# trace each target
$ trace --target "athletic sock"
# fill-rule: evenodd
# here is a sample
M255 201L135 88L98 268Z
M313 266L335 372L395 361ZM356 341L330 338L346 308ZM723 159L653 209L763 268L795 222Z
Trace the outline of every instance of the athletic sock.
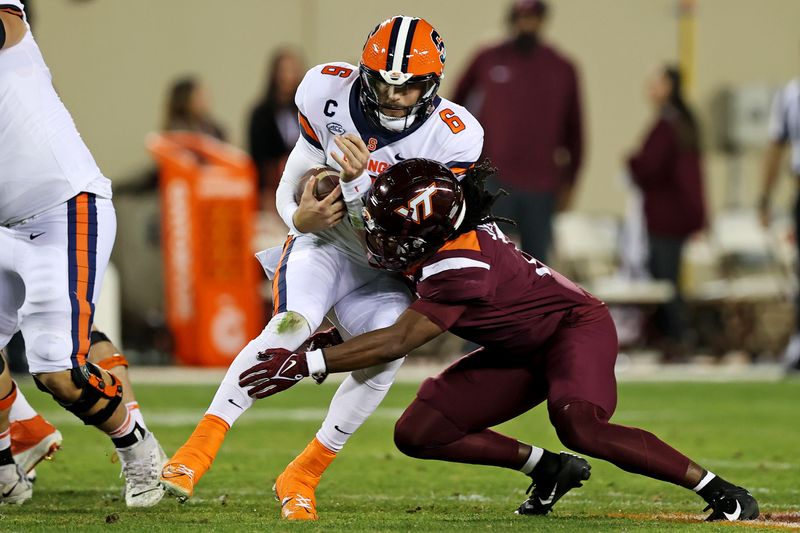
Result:
M727 488L732 488L734 485L709 471L706 471L700 482L692 490L702 497L706 502L710 502L715 494Z
M549 450L542 450L543 452L542 456L529 474L532 479L537 482L553 478L558 472L561 463L560 460L560 454L548 451Z
M14 464L14 460L11 451L11 447L10 428L0 434L0 465Z
M230 427L223 419L214 415L205 414L192 434L184 445L178 450L169 463L182 463L194 471L194 481L196 484L211 466L224 440L226 434Z
M29 403L20 389L17 388L17 395L13 403L9 412L9 421L13 422L21 420L27 420L36 417L38 413L33 408Z
M292 464L301 468L308 473L311 477L320 478L324 472L336 457L336 452L330 450L326 447L315 437L307 446L300 455L293 460Z
M525 463L524 463L520 469L524 474L531 475L531 473L540 461L544 454L545 450L541 448L531 445L531 452Z
M147 426L145 422L142 414L140 410L138 402L135 401L125 404L125 406L135 423L145 430L148 430Z
M127 449L141 441L146 437L148 433L147 429L138 424L135 418L131 416L130 412L126 412L126 417L124 422L116 429L107 433L117 449Z

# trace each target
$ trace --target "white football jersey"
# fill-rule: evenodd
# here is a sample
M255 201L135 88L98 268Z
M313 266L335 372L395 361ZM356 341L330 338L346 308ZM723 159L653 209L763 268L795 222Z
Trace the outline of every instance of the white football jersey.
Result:
M426 158L445 164L457 175L462 174L480 158L483 145L483 129L477 120L463 107L440 97L435 97L433 113L423 121L414 124L403 132L391 132L374 126L363 113L359 101L359 67L346 63L330 63L316 66L309 70L297 90L295 100L298 107L302 138L324 153L325 164L340 169L330 153L341 153L334 143L334 136L346 133L359 134L372 153L366 170L373 178L393 164L408 158ZM366 263L366 252L361 238L353 229L346 216L337 226L315 235L319 240L333 244L358 260Z
M20 43L0 51L0 226L9 226L56 206L84 191L106 198L111 198L111 183L102 174L81 138L69 113L53 88L50 72L28 27L28 31ZM6 11L22 13L22 4L17 0L0 0Z

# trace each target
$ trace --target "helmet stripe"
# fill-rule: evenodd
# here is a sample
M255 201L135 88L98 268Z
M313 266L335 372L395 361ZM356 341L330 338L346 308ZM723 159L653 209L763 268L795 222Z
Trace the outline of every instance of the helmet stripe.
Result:
M395 51L401 24L405 17L396 17L393 21L388 44L387 47L387 57L385 70L389 71L392 70Z
M403 73L408 72L409 55L411 51L411 47L416 27L419 21L419 18L414 18L411 22L405 40L405 44L403 49L401 69L400 69Z
M404 57L403 52L410 37L409 32L410 26L413 19L410 17L402 17L394 48L390 56L391 58L391 68L387 68L387 70L394 71L403 71L402 68Z

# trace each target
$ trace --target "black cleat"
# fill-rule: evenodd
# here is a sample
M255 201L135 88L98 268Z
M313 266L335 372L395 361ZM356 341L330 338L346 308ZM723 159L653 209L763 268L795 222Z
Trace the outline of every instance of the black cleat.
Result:
M591 467L585 459L562 451L559 456L560 464L557 473L548 480L532 483L525 493L531 495L514 513L522 515L544 515L548 513L559 499L572 489L582 486L582 481L589 480Z
M706 519L706 521L712 521L725 520L730 521L753 520L759 516L759 510L757 502L753 496L745 489L741 487L731 487L719 491L713 494L711 499L704 511L712 510L712 513Z

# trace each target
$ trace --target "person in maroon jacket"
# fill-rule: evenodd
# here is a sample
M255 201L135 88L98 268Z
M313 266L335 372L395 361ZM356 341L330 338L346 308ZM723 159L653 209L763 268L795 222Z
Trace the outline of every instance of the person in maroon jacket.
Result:
M552 241L552 219L556 211L568 207L583 157L583 130L580 91L576 69L569 59L540 38L548 15L548 6L543 0L515 0L509 15L510 39L481 51L473 59L457 84L453 100L466 106L484 126L484 152L499 169L497 184L511 194L498 200L494 211L516 221L522 249L545 263Z
M572 450L612 462L622 469L692 489L707 501L711 520L746 520L758 517L758 504L748 491L715 476L647 431L609 423L617 402L614 368L617 352L616 329L606 306L574 283L517 248L502 234L489 210L496 197L484 190L484 178L494 170L485 163L471 169L461 184L445 166L429 160L410 159L393 166L379 175L365 201L366 243L375 267L406 273L419 297L393 326L361 335L336 346L300 353L274 348L259 354L260 362L241 374L239 384L257 399L282 391L309 375L321 380L329 372L349 371L400 357L448 330L483 347L465 356L435 378L426 380L394 428L397 448L412 457L497 466L520 470L532 477L532 494L516 511L521 514L546 514L564 493L589 478L590 468L585 460L567 453L555 454L487 429L514 418L547 400L550 419L561 441Z
M648 267L653 278L668 280L675 284L676 292L672 300L657 309L654 319L666 357L679 356L684 349L684 311L679 289L680 268L684 244L691 235L705 227L706 215L699 128L695 118L683 97L681 74L678 69L670 66L660 69L648 83L648 95L656 111L656 118L640 149L628 159L628 165L633 181L642 191L649 246Z

